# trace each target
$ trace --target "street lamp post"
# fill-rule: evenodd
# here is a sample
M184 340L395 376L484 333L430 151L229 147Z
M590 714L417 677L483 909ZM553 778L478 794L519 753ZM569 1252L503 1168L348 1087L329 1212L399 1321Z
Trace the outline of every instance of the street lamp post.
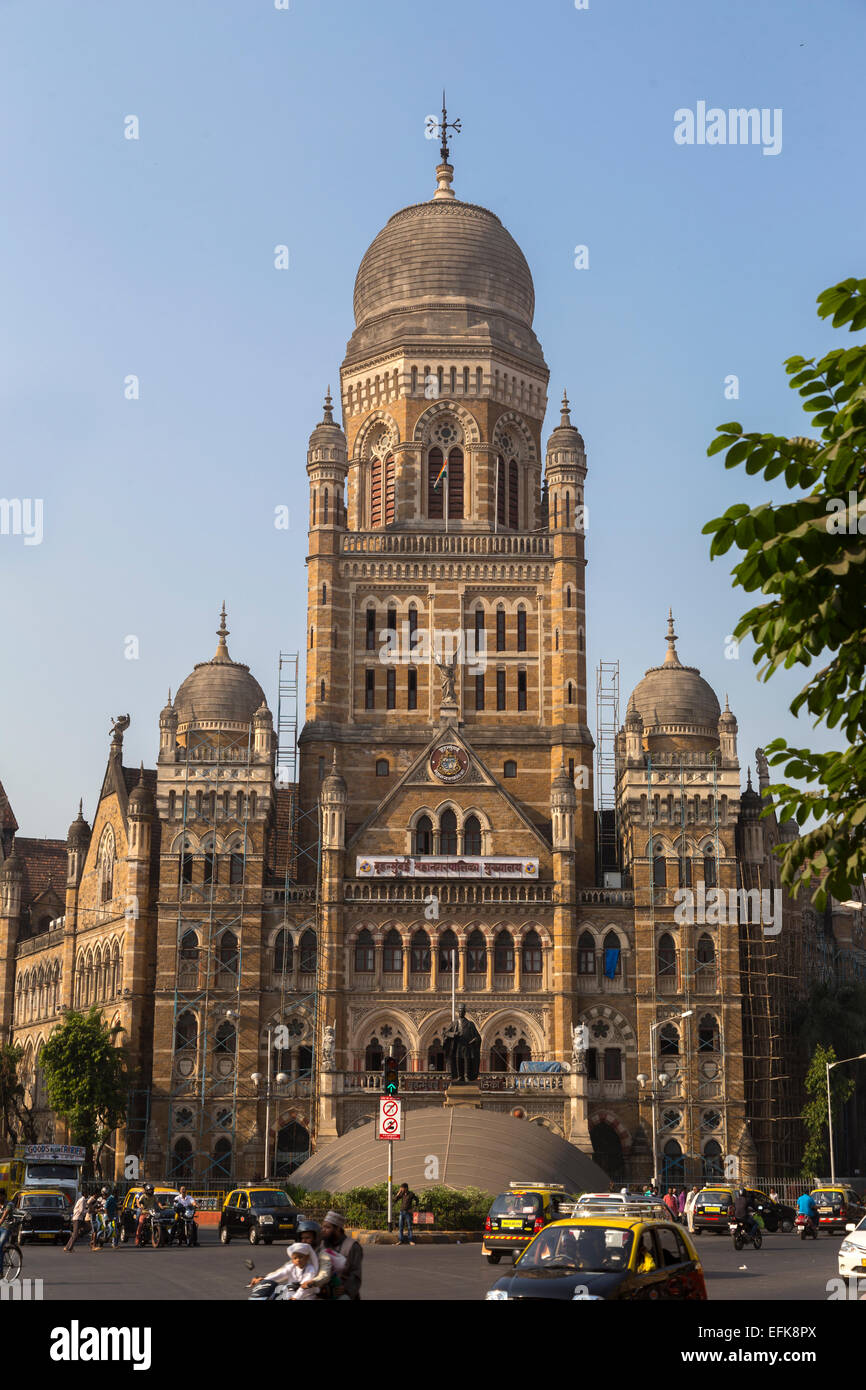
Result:
M830 1073L831 1069L839 1065L858 1060L866 1060L866 1053L846 1059L841 1059L826 1064L826 1079L828 1114L828 1129L831 1177L831 1184L835 1184L835 1167L834 1150Z
M265 1127L264 1166L264 1181L270 1179L270 1137L271 1115L272 1077L272 1041L273 1025L267 1025L267 1069L265 1078L257 1071L251 1074L251 1078L257 1089L263 1079L265 1080L266 1121ZM289 1078L285 1072L281 1071L276 1076L276 1084L285 1084Z
M658 1137L657 1106L659 1091L656 1086L655 1081L661 1089L668 1084L667 1074L662 1072L655 1079L652 1075L648 1078L643 1074L643 1082L640 1075L637 1079L642 1085L646 1080L650 1080L654 1083L651 1090L652 1110L652 1142L653 1164L653 1183L655 1187L660 1187L658 1153ZM650 1025L650 1046L651 1066L655 1067L655 1034L658 1029L671 1022L681 1020L691 1016L694 1011L690 1009L668 1018L658 1020Z

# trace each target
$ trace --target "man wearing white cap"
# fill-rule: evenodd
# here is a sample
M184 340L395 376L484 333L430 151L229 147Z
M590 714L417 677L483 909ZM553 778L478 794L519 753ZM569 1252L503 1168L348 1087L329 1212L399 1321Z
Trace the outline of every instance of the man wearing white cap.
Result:
M322 1232L323 1244L327 1250L343 1256L346 1262L345 1267L340 1273L340 1282L343 1291L339 1298L360 1301L361 1271L363 1251L358 1241L345 1233L345 1217L333 1210L328 1210L322 1222Z
M319 1290L311 1283L318 1273L318 1259L315 1252L309 1244L297 1242L287 1247L289 1261L278 1269L264 1276L254 1278L249 1282L251 1287L263 1281L289 1286L284 1297L288 1300L296 1301L317 1299Z

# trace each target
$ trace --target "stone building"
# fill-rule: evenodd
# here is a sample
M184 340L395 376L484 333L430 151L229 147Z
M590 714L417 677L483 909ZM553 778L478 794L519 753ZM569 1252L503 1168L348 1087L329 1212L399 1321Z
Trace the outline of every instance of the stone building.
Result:
M129 1051L135 1074L127 1130L116 1138L116 1173L134 1152L152 1174L207 1181L250 1178L270 1164L280 1171L375 1113L385 1052L398 1056L408 1111L440 1103L446 1083L442 1035L456 994L481 1032L483 1107L541 1123L595 1155L612 1177L646 1178L656 1161L672 1180L719 1172L732 1154L744 1176L793 1159L795 1088L785 1064L791 1000L801 985L780 988L777 952L795 953L803 926L789 903L780 939L734 910L716 921L703 908L709 891L773 885L772 827L759 819L760 794L742 790L735 717L695 668L682 664L671 617L665 658L635 687L616 741L616 872L603 875L597 857L585 644L587 601L584 511L587 453L564 396L559 423L543 442L549 372L533 328L534 284L522 251L493 213L454 196L452 167L443 156L433 197L395 213L364 255L355 283L355 325L340 372L341 427L330 396L310 440L306 707L296 782L286 785L277 766L277 732L260 683L228 650L224 607L213 659L198 663L159 715L155 769L122 766L123 718L116 722L91 829L80 810L66 842L20 841L6 796L0 797L0 1028L27 1048L38 1087L38 1049L65 1009L98 1004ZM58 1127L36 1104L41 1137ZM520 1070L528 1062L559 1062L561 1070ZM683 889L695 895L693 917L682 911Z

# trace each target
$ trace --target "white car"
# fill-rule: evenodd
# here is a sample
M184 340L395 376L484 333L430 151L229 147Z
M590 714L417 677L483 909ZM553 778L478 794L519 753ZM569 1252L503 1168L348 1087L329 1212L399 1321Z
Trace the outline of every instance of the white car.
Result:
M851 1275L860 1275L866 1278L866 1216L855 1226L849 1223L846 1227L846 1235L839 1248L838 1257L839 1274L843 1277Z

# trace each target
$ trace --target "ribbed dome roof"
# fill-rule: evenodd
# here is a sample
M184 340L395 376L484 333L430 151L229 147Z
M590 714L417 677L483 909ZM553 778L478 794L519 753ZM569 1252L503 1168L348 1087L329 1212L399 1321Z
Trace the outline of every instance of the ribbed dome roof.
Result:
M716 731L721 712L717 696L708 682L701 677L699 669L682 665L676 652L673 620L670 616L668 624L668 651L664 662L661 666L650 668L634 690L630 701L641 715L645 731L650 732L654 727L676 725Z
M535 299L532 276L522 251L495 214L482 207L460 201L443 186L432 200L409 206L395 213L364 254L356 279L354 297L356 329L347 349L347 361L407 341L444 339L486 344L495 343L545 364L532 327Z
M219 639L217 651L211 661L196 664L192 673L182 682L175 697L174 707L180 726L191 723L212 722L249 723L261 704L266 703L263 689L251 674L247 665L233 661L229 655L226 642L228 631L225 624L225 605L223 605L220 626L217 632Z

